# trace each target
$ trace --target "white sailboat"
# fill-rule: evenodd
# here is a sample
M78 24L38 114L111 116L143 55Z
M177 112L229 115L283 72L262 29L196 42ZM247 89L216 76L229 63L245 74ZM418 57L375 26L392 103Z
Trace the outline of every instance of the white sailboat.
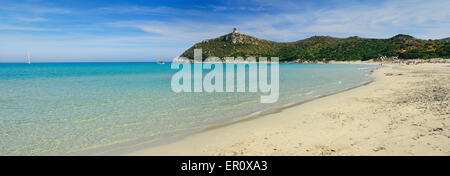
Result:
M27 52L27 64L31 64L31 59L28 49Z

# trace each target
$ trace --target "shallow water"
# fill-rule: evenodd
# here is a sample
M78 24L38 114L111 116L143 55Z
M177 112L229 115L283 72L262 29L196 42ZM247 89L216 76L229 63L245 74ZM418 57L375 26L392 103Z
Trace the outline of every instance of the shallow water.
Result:
M140 63L37 63L35 64L0 64L0 155L63 155L145 139L155 139L161 136L198 130L212 124L230 121L240 117L268 110L288 104L304 101L322 95L338 91L371 81L370 70L378 67L369 65L335 64L280 64L280 96L278 102L271 104L260 104L260 93L174 93L170 87L172 75L178 71L170 69L170 64Z

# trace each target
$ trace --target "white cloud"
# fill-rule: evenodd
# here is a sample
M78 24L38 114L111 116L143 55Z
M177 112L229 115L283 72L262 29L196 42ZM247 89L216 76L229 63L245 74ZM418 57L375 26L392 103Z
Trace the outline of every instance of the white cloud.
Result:
M26 34L0 34L1 41L0 42L0 62L24 62L27 49L29 50L34 62L50 62L54 61L63 62L86 61L137 61L166 60L174 56L181 54L188 45L177 45L172 42L161 42L161 40L146 36L120 37L103 36L95 35L64 35L56 36L49 34L36 35Z
M27 22L42 22L49 21L45 18L39 17L18 17L16 18L20 21Z
M42 28L32 27L13 26L7 25L0 25L0 30L4 30L21 31L59 31L59 29Z
M279 41L292 41L301 39L315 35L331 35L339 37L345 37L357 35L363 37L386 38L391 37L399 33L406 33L417 37L426 39L431 38L436 39L450 36L450 15L447 11L450 5L450 1L446 1L430 0L431 1L391 1L374 6L364 5L351 5L335 9L319 9L315 11L290 11L271 14L261 14L250 16L219 16L218 18L230 17L220 23L206 22L200 22L193 19L180 19L169 21L123 21L115 23L116 26L129 27L133 27L159 36L163 39L189 42L216 37L232 31L232 27L237 26L241 32L256 36L257 37Z
M209 23L192 21L190 20L176 20L172 21L121 21L107 24L117 27L134 28L150 33L154 37L164 41L176 41L186 43L194 42L198 42L204 39L215 37L219 34L224 34L231 31L233 27L228 27L225 25L220 24L218 25Z
M122 14L128 14L149 15L162 15L167 16L186 15L202 15L199 11L187 9L181 9L164 6L157 6L153 7L149 6L107 6L109 7L105 7L97 8L96 11L101 13Z
M333 10L321 10L308 15L314 20L309 26L298 26L303 32L314 33L312 32L325 33L332 33L344 35L360 35L372 37L389 37L398 33L407 33L421 38L440 37L450 36L450 30L447 25L450 24L450 15L447 8L450 6L450 1L402 1L388 2L375 6L369 6L359 5ZM437 30L442 32L438 34L432 33ZM433 28L425 28L423 27L432 27Z
M36 5L16 4L6 4L8 5L2 4L4 5L0 6L0 10L4 11L13 12L27 13L42 14L67 14L72 12L71 10L64 8L57 8L40 6Z

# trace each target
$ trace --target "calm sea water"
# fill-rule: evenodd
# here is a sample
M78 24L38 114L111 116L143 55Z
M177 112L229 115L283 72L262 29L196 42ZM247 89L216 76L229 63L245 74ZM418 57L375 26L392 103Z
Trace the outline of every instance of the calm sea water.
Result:
M0 155L65 155L139 141L163 140L174 135L197 131L209 125L226 122L248 115L311 99L318 96L331 93L362 84L370 81L370 70L377 66L361 65L314 64L280 64L280 95L278 103L268 104L260 104L261 93L174 93L170 87L172 75L178 70L170 70L170 64L161 65L153 63L37 63L35 64L0 64Z

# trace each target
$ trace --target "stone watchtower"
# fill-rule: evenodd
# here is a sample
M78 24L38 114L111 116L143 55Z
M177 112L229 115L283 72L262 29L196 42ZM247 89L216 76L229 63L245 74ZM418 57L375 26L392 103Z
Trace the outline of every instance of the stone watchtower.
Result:
M233 33L238 33L238 31L236 27L234 28L233 29Z
M229 43L236 44L242 44L244 43L244 39L245 35L238 33L238 32L237 28L233 28L233 32L224 36L224 41L231 42Z

